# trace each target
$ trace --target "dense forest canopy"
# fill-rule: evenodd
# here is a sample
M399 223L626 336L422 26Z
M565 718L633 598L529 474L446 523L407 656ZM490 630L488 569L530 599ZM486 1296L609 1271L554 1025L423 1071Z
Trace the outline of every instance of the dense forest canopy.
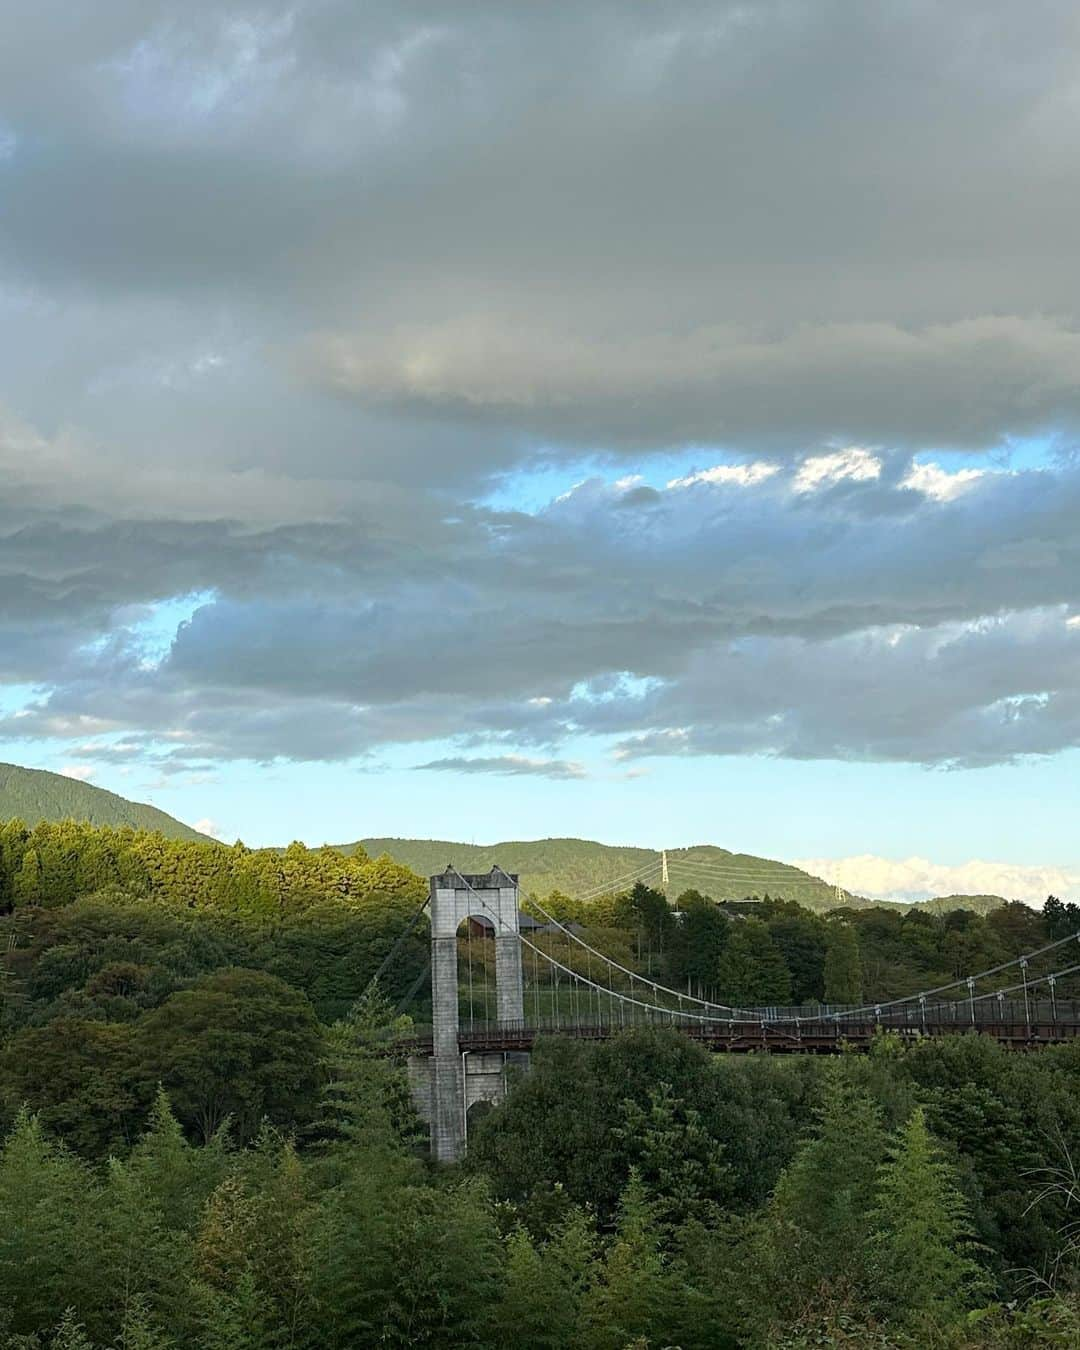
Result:
M19 818L35 824L41 821L55 822L77 820L98 826L128 827L161 832L168 838L210 842L207 836L151 805L132 801L115 793L69 776L0 762L0 820Z
M294 845L277 852L177 841L137 830L10 821L0 831L0 1342L3 1349L199 1346L214 1350L376 1346L653 1348L1006 1347L1080 1343L1080 1265L1070 1218L1080 1197L1071 1161L1080 1155L1080 1045L1014 1055L975 1035L903 1045L884 1034L869 1055L836 1059L712 1056L674 1031L632 1030L605 1043L544 1040L505 1102L470 1122L470 1151L463 1168L434 1169L386 1031L427 1016L425 928L408 928L425 893L425 881L393 860ZM1080 909L1052 898L1041 911L1006 905L986 914L851 910L820 916L785 898L730 906L684 891L675 909L661 892L641 885L584 904L555 892L543 904L645 973L742 1001L853 1002L870 992L902 994L1035 948L1080 928Z

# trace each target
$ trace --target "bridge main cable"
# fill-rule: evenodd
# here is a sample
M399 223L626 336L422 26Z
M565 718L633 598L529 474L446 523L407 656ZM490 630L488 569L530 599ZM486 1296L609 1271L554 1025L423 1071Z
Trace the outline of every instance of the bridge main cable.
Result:
M834 1021L872 1016L878 1021L882 1015L909 1005L918 1007L922 1018L926 999L962 987L969 989L969 996L956 1002L982 1002L1002 994L1036 986L1075 973L1080 967L1074 966L975 997L972 987L982 980L1017 966L1025 970L1032 960L1080 939L1079 931L974 975L963 976L940 986L886 1002L869 1004L828 1013L791 1014L786 1017L768 1016L765 1009L749 1009L703 999L671 989L622 965L586 942L557 919L538 900L532 899L532 905L571 942L575 943L610 968L627 976L633 989L634 980L653 990L656 995L667 995L678 1003L678 1008L647 1002L598 983L558 961L518 932L518 939L550 964L564 972L580 984L626 1003L676 1018L698 1022L759 1025L766 1021L774 1025L791 1024L796 1026L813 1021ZM496 917L481 895L455 867L454 873L492 916ZM683 1006L687 1003L705 1009L704 1013L689 1012ZM508 873L496 864L496 869L509 879Z
M698 1022L715 1022L759 1025L763 1019L760 1013L700 999L667 988L621 965L581 940L548 914L542 905L533 901L536 908L566 935L608 966L660 993L666 993L679 1002L687 1001L706 1008L704 1015L645 1001L598 983L567 966L538 947L520 932L516 933L519 943L533 950L539 957L568 975L579 984L628 1004L676 1019L680 1017ZM481 894L455 866L450 869L497 925L500 918ZM509 874L496 864L495 869L509 880ZM709 1015L711 1008L731 1015Z

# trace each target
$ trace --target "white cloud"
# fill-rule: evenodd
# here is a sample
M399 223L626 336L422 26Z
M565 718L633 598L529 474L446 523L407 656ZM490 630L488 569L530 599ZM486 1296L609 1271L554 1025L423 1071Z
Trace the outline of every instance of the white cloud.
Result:
M753 486L766 480L778 472L778 466L764 461L757 461L749 464L733 465L721 464L686 476L670 480L667 484L668 489L684 488L699 484L729 484L739 486Z
M808 457L801 463L793 484L795 492L805 493L846 479L858 482L876 480L880 476L882 465L880 459L862 447L850 447L828 454Z
M934 462L915 464L899 486L920 492L930 499L941 502L950 501L960 496L984 476L985 471L980 469L963 469L950 473Z
M193 826L195 830L203 834L216 839L220 839L223 833L222 828L219 824L209 817L205 817L196 821Z
M809 858L796 860L795 865L851 892L878 899L903 900L922 900L941 895L962 894L993 894L1039 907L1050 893L1065 899L1080 898L1080 867L1025 865L975 859L956 865L939 864L918 856L898 860L866 854L841 858Z
M79 781L89 781L93 776L95 772L94 766L85 764L68 764L61 767L59 772L63 776Z

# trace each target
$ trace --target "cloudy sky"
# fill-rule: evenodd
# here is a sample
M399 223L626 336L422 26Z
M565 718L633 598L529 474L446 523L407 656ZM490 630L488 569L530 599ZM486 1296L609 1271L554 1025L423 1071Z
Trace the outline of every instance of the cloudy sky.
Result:
M846 859L845 885L907 889L880 860L932 860L935 886L975 860L1002 865L1015 894L1076 871L1080 767L1080 13L1072 0L606 2L235 0L12 0L0 21L0 758L72 773L254 843L392 833L485 839L568 833L661 846L706 841L783 858Z

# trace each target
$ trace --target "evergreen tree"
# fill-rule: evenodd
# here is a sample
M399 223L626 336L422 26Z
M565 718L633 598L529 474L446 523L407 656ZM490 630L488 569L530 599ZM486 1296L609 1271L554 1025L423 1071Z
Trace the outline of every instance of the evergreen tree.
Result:
M501 1297L495 1316L495 1338L498 1346L511 1350L524 1346L553 1350L574 1346L581 1313L581 1304L590 1279L594 1237L588 1220L582 1211L574 1209L546 1244L535 1244L523 1227L514 1228L506 1242L506 1263Z
M902 1323L948 1325L988 1292L986 1277L974 1257L973 1230L968 1206L958 1186L954 1169L942 1156L927 1127L921 1107L913 1113L879 1171L877 1202L871 1214L872 1288L885 1314Z
M23 820L13 819L0 825L0 913L6 913L15 902L15 879L21 866L28 835L28 831Z
M860 1278L869 1232L869 1215L873 1205L880 1167L889 1143L880 1110L859 1085L851 1065L843 1060L828 1068L823 1101L816 1113L816 1135L804 1144L778 1182L769 1210L767 1229L778 1264L804 1293L808 1286L844 1278L850 1281Z
M829 924L824 967L824 987L825 1002L829 1004L849 1005L858 1004L862 998L862 977L857 933L852 925L839 921L834 921Z
M673 925L670 907L663 892L639 882L630 890L630 907L638 925L641 945L644 952L654 956L662 956Z
M625 1124L616 1131L652 1204L652 1212L657 1222L672 1228L682 1225L691 1218L714 1219L729 1184L729 1172L723 1157L723 1145L704 1128L699 1112L674 1096L670 1084L663 1083L650 1090L647 1109L628 1099L625 1103Z
M677 910L667 942L667 967L674 985L702 996L712 993L716 985L719 963L728 939L730 923L714 902L692 889L680 895L677 901Z
M116 884L118 877L117 870L112 852L107 845L106 831L94 831L78 843L74 873L76 894L90 894L104 890Z
M397 1192L389 1219L389 1282L386 1287L381 1326L381 1343L402 1347L427 1346L436 1348L484 1343L498 1303L503 1254L485 1185L474 1181L440 1190L420 1187Z
M13 880L12 889L13 902L18 907L27 907L39 905L44 901L40 858L36 848L26 848L23 854L20 867Z
M824 971L826 940L826 925L820 917L801 910L793 904L789 904L775 917L768 921L770 935L782 954L790 973L792 986L792 1001L797 1004L821 1001L824 995Z
M1080 931L1080 906L1072 902L1064 902L1052 895L1045 901L1042 912L1048 940L1053 941L1068 937Z
M69 1308L65 1312L55 1332L49 1342L50 1350L93 1350L93 1346L82 1324L78 1319L74 1309Z
M782 954L772 939L767 926L756 918L734 923L718 969L719 995L727 1002L738 1007L751 1007L788 1004L791 996L790 975Z
M589 1350L622 1350L639 1338L646 1344L668 1345L667 1330L676 1318L677 1291L668 1273L660 1247L660 1232L640 1177L633 1172L622 1198L615 1235L605 1254L595 1282L585 1298L581 1344Z
M115 1345L117 1350L171 1350L177 1342L164 1332L159 1321L154 1318L144 1297L139 1296L132 1299L127 1307Z
M27 1335L58 1325L68 1309L73 1311L65 1320L73 1337L84 1308L96 1300L102 1282L98 1248L99 1191L89 1167L46 1138L36 1119L22 1111L0 1153L0 1307L9 1310L11 1331Z

